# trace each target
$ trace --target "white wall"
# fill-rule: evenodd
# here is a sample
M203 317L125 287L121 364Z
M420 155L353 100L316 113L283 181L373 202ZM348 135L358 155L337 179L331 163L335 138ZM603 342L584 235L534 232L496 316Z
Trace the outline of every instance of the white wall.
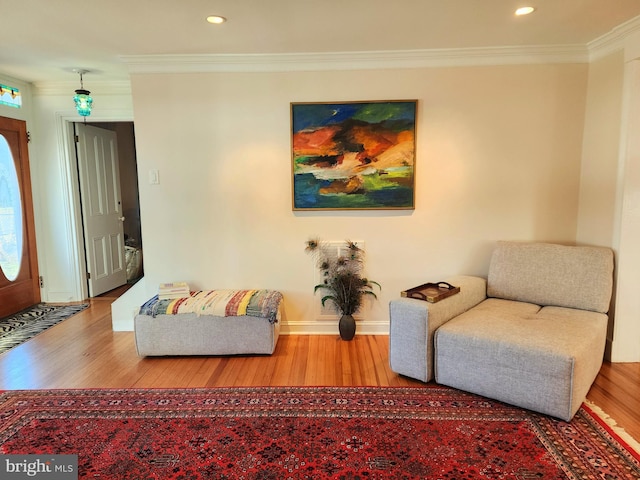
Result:
M640 361L640 299L637 294L638 256L637 134L637 97L633 95L639 76L640 39L637 34L625 38L623 47L586 65L551 65L448 68L307 73L133 75L147 277L114 306L114 329L131 329L132 310L156 290L159 281L184 279L201 288L259 286L281 289L285 293L288 322L284 331L326 331L336 325L318 325L313 316L319 300L312 297L313 267L303 252L304 241L315 234L328 239L365 239L370 276L383 284L383 293L358 331L379 331L387 325L387 302L407 287L455 273L485 274L493 241L500 239L545 240L614 246L618 258L616 321L609 338L613 361ZM390 99L419 99L417 178L417 209L413 212L291 212L291 194L289 102ZM30 150L40 272L45 278L42 301L59 302L84 299L82 270L77 261L82 245L77 245L75 198L68 193L74 167L66 156L68 123L79 120L68 96L75 86L41 89L0 74L0 82L20 87L25 99L23 110L0 106L0 115L26 120L32 139ZM97 104L92 121L134 120L129 86L98 88L91 84ZM145 182L150 168L160 169L161 185L151 186Z
M77 174L74 157L70 158L67 154L73 147L72 139L68 135L71 123L83 121L74 108L72 98L75 84L69 84L68 89L58 88L53 91L42 91L34 89L34 114L36 128L32 135L31 162L33 188L41 200L34 205L37 233L40 273L44 278L44 286L41 299L46 302L65 302L83 300L87 296L84 264L79 264L78 259L84 260L77 186ZM104 121L133 120L130 92L126 88L123 93L111 94L111 87L96 88L92 83L91 88L95 101L91 121Z
M618 224L619 200L620 144L624 74L624 54L622 49L589 63L589 68L580 188L580 198L576 241L581 244L613 247L618 261ZM618 285L614 285L605 357L610 359L613 345L615 314L615 290Z
M145 244L145 289L139 287L140 295L152 293L160 281L186 280L195 288L274 288L284 292L288 330L312 331L318 298L313 297L313 264L304 252L305 240L316 235L326 240L358 239L366 242L368 276L382 284L382 293L359 327L361 333L388 324L388 300L397 297L402 289L457 273L485 274L494 242L501 239L575 242L577 223L581 153L588 65L539 65L319 72L163 74L132 74L143 236ZM291 212L290 102L373 100L382 99L418 99L416 211ZM159 169L160 185L149 185L146 181L148 170Z
M616 228L616 215L618 196L618 181L624 74L624 53L620 50L590 63L588 81L580 189L580 204L578 220L577 241L586 244L609 246L613 247Z
M637 133L640 126L640 31L625 38L624 59L623 117L620 139L620 174L618 183L619 205L616 229L616 238L618 242L618 259L616 307L611 356L611 360L617 362L640 362L640 297L637 292L640 281L640 208L640 137Z
M637 286L640 281L640 203L638 193L640 189L640 141L636 133L640 122L640 33L628 36L618 48L590 62L585 121L578 227L576 239L578 243L611 246L616 254L616 265L614 291L607 342L606 357L612 361L640 361L640 298L637 293Z

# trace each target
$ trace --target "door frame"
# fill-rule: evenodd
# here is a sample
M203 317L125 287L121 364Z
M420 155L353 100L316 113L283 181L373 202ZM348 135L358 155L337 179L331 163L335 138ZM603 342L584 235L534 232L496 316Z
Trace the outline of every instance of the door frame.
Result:
M84 249L84 229L80 202L79 181L77 169L77 161L75 149L74 124L82 120L74 110L73 112L56 112L56 136L58 140L58 147L62 170L61 175L65 204L68 215L68 223L67 228L73 241L68 244L68 249L69 258L73 259L71 277L75 286L73 294L79 300L88 298L88 287L86 279L86 261ZM91 116L91 122L134 122L132 111L123 109L106 111Z

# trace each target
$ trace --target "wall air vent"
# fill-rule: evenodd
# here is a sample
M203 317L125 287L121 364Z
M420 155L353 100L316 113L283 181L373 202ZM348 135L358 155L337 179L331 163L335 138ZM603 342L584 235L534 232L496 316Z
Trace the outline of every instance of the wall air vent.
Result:
M327 301L323 308L321 301L323 293L320 289L314 296L315 317L318 321L339 320L339 314L332 302ZM330 261L335 261L341 256L345 256L349 253L345 241L323 241L322 244L326 247L325 251ZM317 265L314 265L314 286L324 282L324 277ZM362 249L366 249L364 241L354 241L355 244ZM355 318L360 318L360 315L354 315Z

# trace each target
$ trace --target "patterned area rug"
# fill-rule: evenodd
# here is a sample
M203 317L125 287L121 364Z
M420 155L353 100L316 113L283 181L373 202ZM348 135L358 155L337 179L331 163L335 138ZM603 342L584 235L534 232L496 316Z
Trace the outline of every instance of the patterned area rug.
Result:
M441 386L405 388L357 387L287 387L143 390L8 391L0 394L0 454L78 454L79 478L124 479L450 479L587 479L640 479L640 457L589 408L583 405L570 424Z
M67 305L61 306L55 305L40 304L6 318L0 320L0 354L28 340L54 325L87 308L89 304L75 305Z

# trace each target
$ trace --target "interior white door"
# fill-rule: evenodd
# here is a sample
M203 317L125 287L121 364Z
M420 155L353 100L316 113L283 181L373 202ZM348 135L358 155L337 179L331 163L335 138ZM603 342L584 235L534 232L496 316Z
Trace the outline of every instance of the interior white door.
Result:
M84 124L76 124L77 144L77 153L87 266L89 295L93 297L118 287L126 283L126 274L123 221L117 143L117 136L115 132Z

